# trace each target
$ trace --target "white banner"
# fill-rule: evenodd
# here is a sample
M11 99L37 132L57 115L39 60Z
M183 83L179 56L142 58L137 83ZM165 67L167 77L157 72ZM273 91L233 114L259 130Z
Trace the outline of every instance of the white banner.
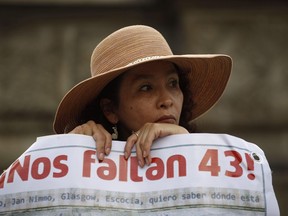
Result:
M160 139L153 144L151 152L152 158L152 164L141 169L138 165L135 150L128 160L124 159L123 150L126 142L114 141L110 155L100 162L96 159L95 141L90 136L66 134L41 137L0 176L0 215L5 215L10 213L22 215L160 215L232 215L279 215L279 209L272 185L271 170L263 152L258 146L233 136L221 134L199 134L175 135Z

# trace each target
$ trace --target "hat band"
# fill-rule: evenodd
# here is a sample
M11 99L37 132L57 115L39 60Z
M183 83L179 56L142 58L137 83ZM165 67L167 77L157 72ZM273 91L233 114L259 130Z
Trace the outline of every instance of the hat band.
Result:
M158 59L164 56L149 56L147 57L141 58L134 61L128 64L127 66L129 66L139 63L155 59Z

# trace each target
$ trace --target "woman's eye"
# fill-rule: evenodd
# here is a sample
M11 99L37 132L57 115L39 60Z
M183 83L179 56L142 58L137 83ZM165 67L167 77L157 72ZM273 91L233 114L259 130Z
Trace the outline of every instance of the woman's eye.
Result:
M173 87L178 87L179 85L179 81L176 79L174 79L170 81L170 86Z
M141 91L147 91L152 89L151 85L142 85L140 88Z

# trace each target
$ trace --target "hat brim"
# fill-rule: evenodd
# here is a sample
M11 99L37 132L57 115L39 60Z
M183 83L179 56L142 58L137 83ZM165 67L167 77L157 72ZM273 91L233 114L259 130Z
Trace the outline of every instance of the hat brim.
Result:
M54 123L54 131L57 133L64 133L67 126L72 129L80 124L81 115L86 106L93 101L107 84L112 80L124 72L138 65L153 61L163 61L163 60L171 62L175 64L182 70L187 73L193 98L194 106L192 112L192 120L197 118L214 106L221 96L227 84L232 68L232 59L226 55L207 55L177 55L165 56L154 59L150 59L108 71L99 75L86 79L75 86L66 94L60 103L56 112Z

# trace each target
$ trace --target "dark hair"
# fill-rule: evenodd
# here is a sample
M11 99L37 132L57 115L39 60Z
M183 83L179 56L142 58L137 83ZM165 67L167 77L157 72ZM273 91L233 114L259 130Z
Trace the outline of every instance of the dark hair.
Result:
M86 108L82 113L82 117L81 122L85 123L90 120L94 121L101 124L108 132L113 133L112 129L113 125L107 120L102 111L100 104L101 99L106 98L110 99L115 104L113 105L118 106L119 102L119 92L120 84L122 80L123 74L122 74L110 82L101 92L98 96L97 99L92 101ZM191 133L196 132L196 125L190 122L192 114L193 105L194 105L192 98L192 93L189 87L190 84L186 72L182 71L180 68L175 65L178 73L179 79L179 84L183 94L184 98L183 105L181 113L179 125L187 129Z
M114 79L108 84L105 87L100 93L97 98L90 103L82 112L81 117L82 117L81 122L85 123L86 122L90 120L92 120L98 123L102 124L102 125L107 131L111 133L113 132L112 127L115 126L111 124L105 117L100 105L100 101L105 98L110 99L117 107L119 103L119 91L120 85L123 75L123 74Z
M192 111L194 107L193 94L193 92L191 92L190 83L188 77L187 72L186 72L182 70L176 65L175 66L176 68L178 73L179 79L179 84L182 91L184 100L183 103L180 119L179 125L185 128L191 133L195 133L197 128L195 124L192 121L191 123L192 115Z

